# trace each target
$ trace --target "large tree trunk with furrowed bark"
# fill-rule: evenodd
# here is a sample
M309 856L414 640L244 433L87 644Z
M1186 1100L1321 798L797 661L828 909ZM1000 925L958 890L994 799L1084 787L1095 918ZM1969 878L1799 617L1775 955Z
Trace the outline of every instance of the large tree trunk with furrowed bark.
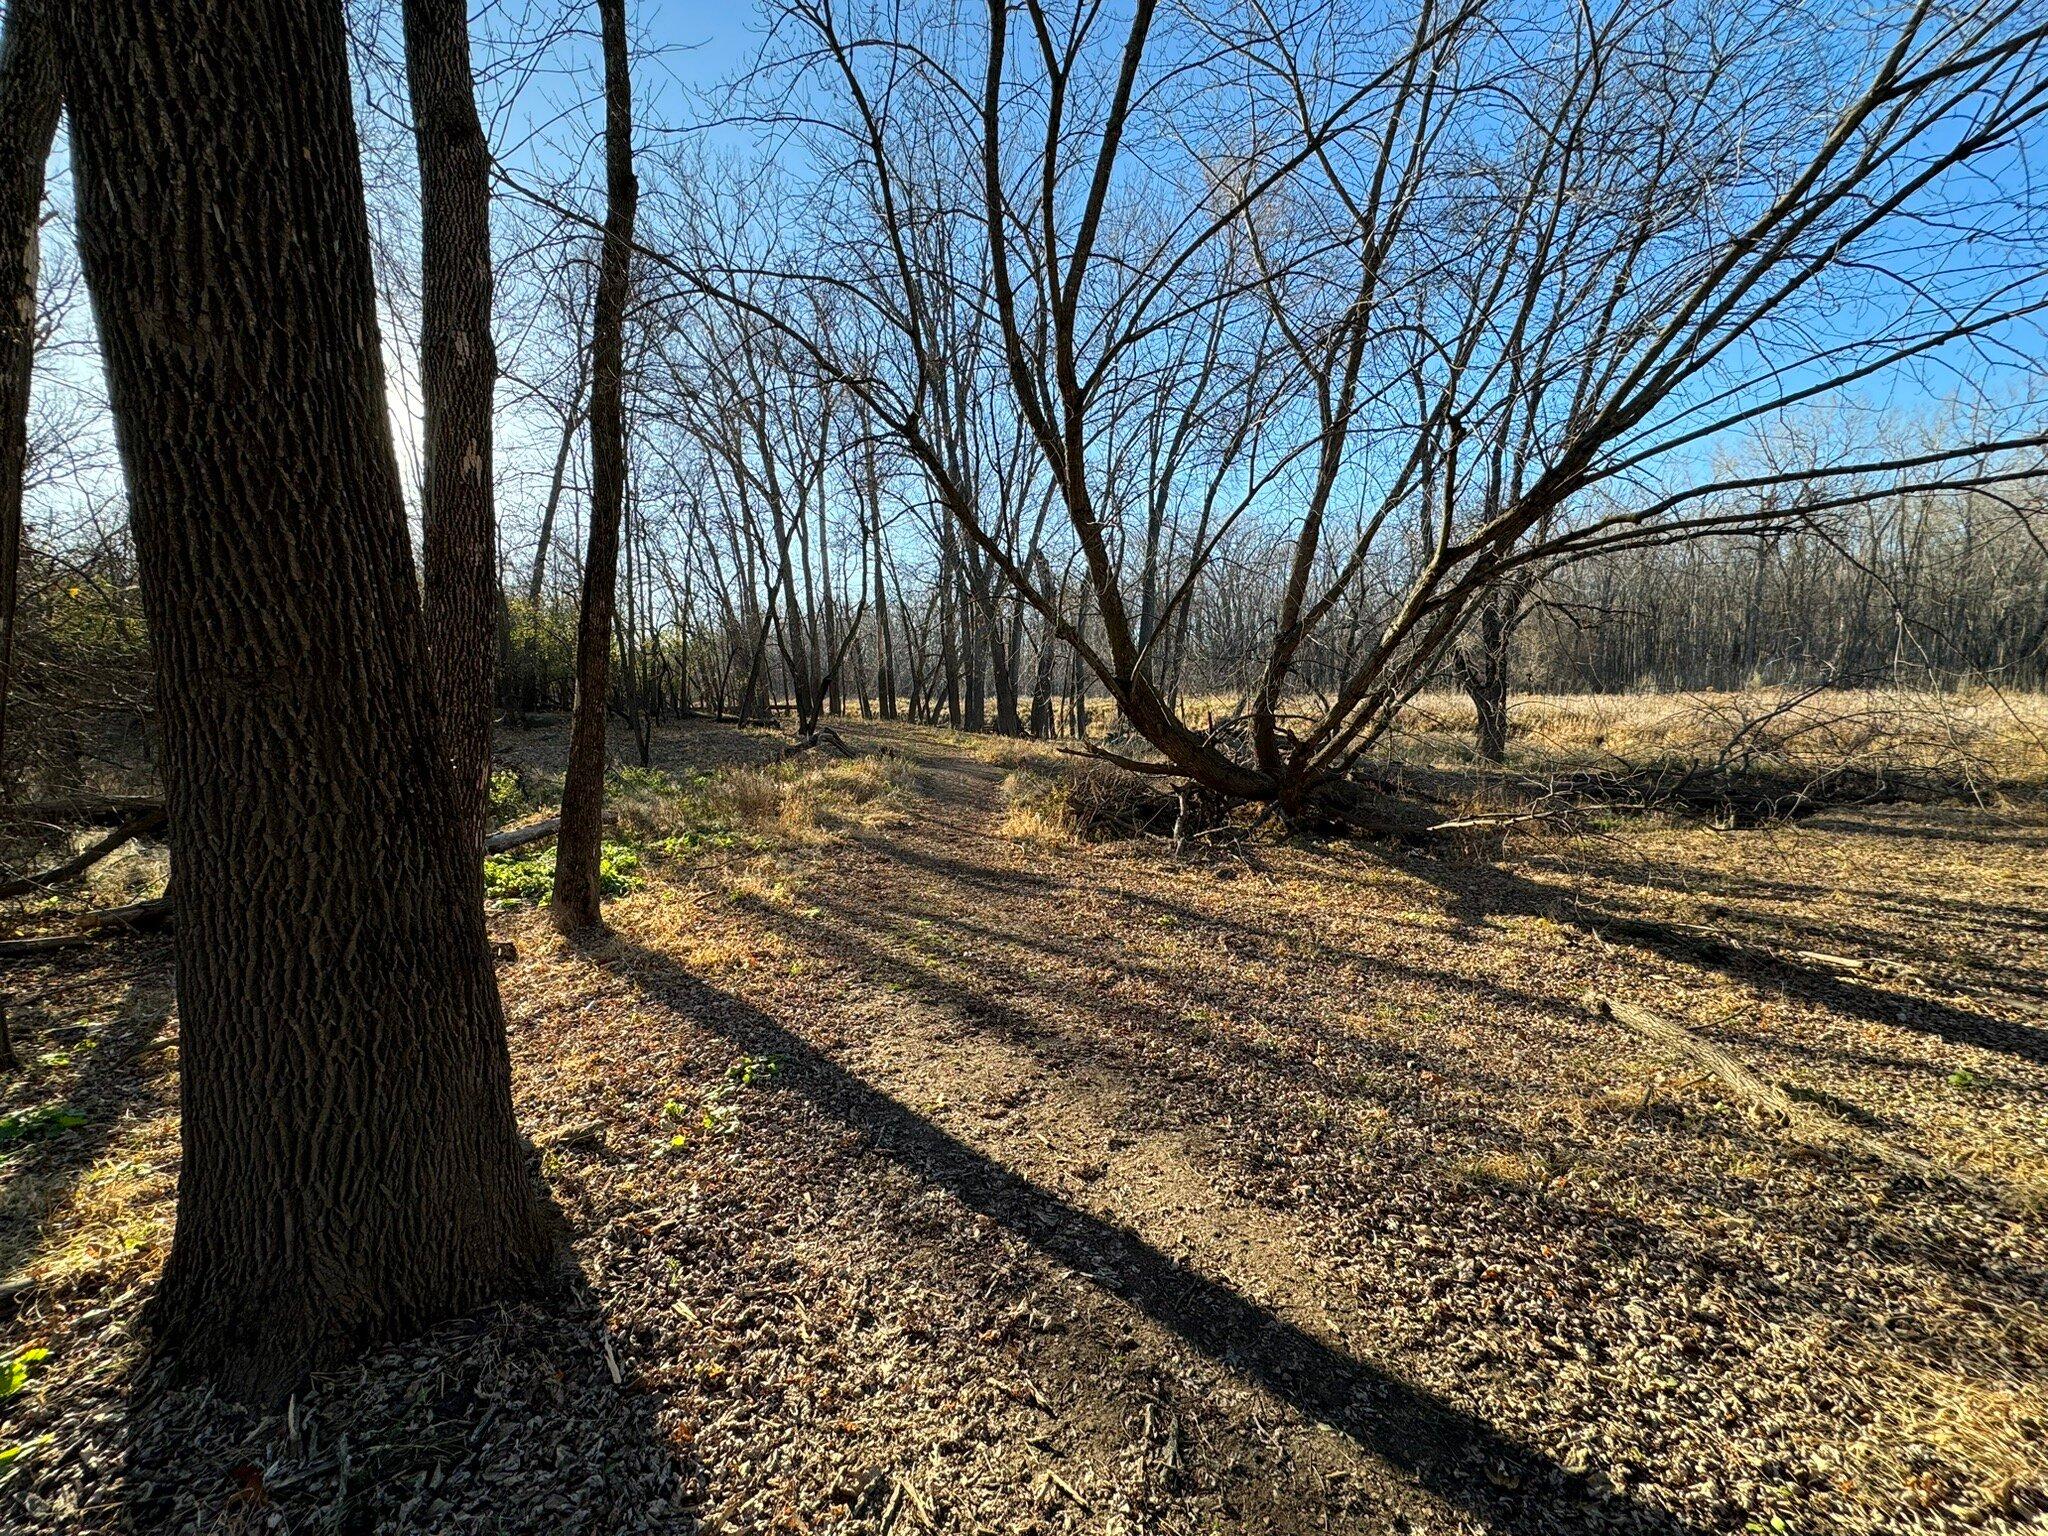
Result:
M38 233L47 162L60 109L54 26L47 0L12 0L6 12L4 36L0 36L0 792L5 792L6 708L11 685L23 531L23 503L27 462L27 416L37 320Z
M623 417L623 327L638 190L632 162L630 84L623 0L599 0L606 100L607 211L593 315L590 423L592 485L591 514L578 627L575 694L550 916L559 931L575 933L601 924L600 866L608 672L626 466Z
M71 112L80 244L102 337L154 660L176 894L182 1160L173 1248L148 1317L169 1354L242 1394L274 1395L308 1366L526 1286L547 1272L554 1241L513 1120L506 1043L473 861L426 679L426 646L386 408L341 0L79 0L64 7L63 89Z
M489 151L477 113L464 0L404 0L404 33L421 189L422 243L422 384L424 407L423 583L426 633L445 748L453 765L462 829L467 840L481 848L487 799L500 602L493 502L491 420L497 365L491 333L492 278L489 219Z

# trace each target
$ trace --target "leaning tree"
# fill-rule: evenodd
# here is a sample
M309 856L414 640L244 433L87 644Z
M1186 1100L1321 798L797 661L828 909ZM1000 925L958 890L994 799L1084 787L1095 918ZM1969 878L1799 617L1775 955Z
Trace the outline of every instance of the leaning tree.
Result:
M1352 767L1511 585L1559 564L1718 533L1777 532L1871 498L1995 484L2041 471L2042 423L2006 381L2038 358L2048 294L2048 202L2035 169L2048 102L2048 29L2022 0L1906 5L1881 17L1798 0L1613 0L1565 9L1528 0L1429 0L1337 7L784 0L759 108L776 132L801 136L816 209L810 228L743 253L677 246L669 264L703 290L783 325L919 462L962 537L1078 654L1156 755L1121 760L1291 813ZM1055 489L1093 617L1077 624L949 450L943 405L963 390L1012 420ZM1187 718L1162 664L1188 614L1243 568L1229 554L1251 547L1269 570L1261 637L1220 720ZM749 296L763 272L827 286L894 341L853 357ZM1923 450L1901 453L1870 425L1911 400L1965 401ZM1814 427L1828 450L1791 467L1767 461L1775 434ZM979 316L970 338L947 317Z
M176 894L182 1160L173 1246L150 1318L173 1355L243 1391L273 1391L311 1363L527 1284L548 1265L554 1238L525 1161L511 1106L507 1048L473 859L427 681L426 644L386 406L341 0L81 0L61 7L63 91L71 116L80 248L98 316L154 656Z

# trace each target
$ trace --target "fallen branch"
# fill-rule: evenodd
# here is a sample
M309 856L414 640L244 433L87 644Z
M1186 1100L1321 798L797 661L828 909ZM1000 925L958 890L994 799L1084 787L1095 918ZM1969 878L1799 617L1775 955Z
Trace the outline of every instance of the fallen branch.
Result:
M174 912L169 896L141 902L85 914L73 930L64 933L0 940L0 959L48 953L89 943L111 930L130 932L150 931L168 925Z
M164 807L159 802L154 807L142 810L92 846L60 864L35 874L0 882L0 898L9 898L50 889L75 879L133 839L161 830L167 821Z
M0 825L39 824L75 825L84 824L118 824L149 812L164 813L164 801L160 796L77 796L51 800L0 805Z
M836 730L828 726L820 725L813 728L811 732L792 743L784 745L779 752L777 760L782 761L809 751L829 749L844 759L851 760L859 756L844 740Z
M484 850L487 856L511 851L556 835L559 831L560 819L559 815L522 827L504 829L490 833L485 839Z
M1706 1071L1744 1104L1772 1115L1816 1145L1844 1147L1928 1182L1950 1181L1982 1194L1990 1188L1971 1176L1902 1147L1878 1134L1833 1118L1750 1069L1731 1053L1651 1011L1633 1004L1590 993L1583 1000L1595 1014L1615 1020L1652 1043Z

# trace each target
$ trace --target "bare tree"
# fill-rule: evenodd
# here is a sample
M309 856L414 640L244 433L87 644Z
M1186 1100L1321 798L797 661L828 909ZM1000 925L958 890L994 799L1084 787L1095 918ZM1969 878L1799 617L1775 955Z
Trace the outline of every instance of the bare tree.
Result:
M633 164L631 91L624 0L598 0L604 61L607 212L593 315L590 411L592 500L577 637L576 688L550 916L558 930L575 933L601 924L600 866L608 684L620 531L626 491L626 449L624 415L624 326L638 190Z
M2006 484L2039 466L2039 423L1990 410L1918 454L1846 437L1820 463L1745 473L1743 448L1778 424L1888 381L2001 362L2048 302L2042 203L2028 188L1987 203L1973 180L2048 111L2043 31L2017 3L1908 11L1883 31L1821 34L1782 0L1701 9L1664 0L1626 0L1564 16L1499 0L1420 1L1404 19L1135 5L1115 23L1093 6L886 9L801 0L785 6L783 69L819 87L822 104L772 118L809 136L822 176L852 178L859 196L822 192L818 247L763 251L745 272L696 251L671 260L707 291L764 315L744 287L752 272L795 269L867 310L896 340L877 363L777 315L822 372L850 388L924 467L964 539L1071 645L1158 757L1119 760L1295 812L1376 742L1405 700L1440 671L1488 594L1526 570L1718 533L1783 530L1825 508L1916 488ZM996 381L1051 477L1090 592L1092 630L1076 629L972 483L950 442L943 403L962 376ZM1184 720L1154 663L1184 609L1212 588L1217 553L1257 529L1281 566L1243 708L1213 727ZM1170 511L1132 489L1133 439L1158 444ZM1178 466L1162 411L1203 420L1197 467ZM1209 478L1223 486L1206 522L1194 509ZM953 194L970 173L983 188L978 211ZM1172 583L1159 579L1161 543L1179 547ZM991 317L964 334L947 315Z
M7 705L13 679L23 533L23 497L28 468L28 410L36 337L39 234L46 166L59 115L60 103L55 29L47 0L12 0L0 40L0 762L5 762Z

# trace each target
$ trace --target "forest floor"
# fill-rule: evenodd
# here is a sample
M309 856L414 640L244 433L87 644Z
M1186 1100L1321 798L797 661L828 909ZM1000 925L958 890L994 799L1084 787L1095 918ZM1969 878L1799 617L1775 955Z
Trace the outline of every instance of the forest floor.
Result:
M28 1069L0 1099L0 1389L0 1529L10 1531L1081 1532L1830 1532L2048 1529L2048 816L1971 807L1873 807L1742 833L1640 821L1463 856L1297 841L1180 857L1158 840L1083 844L1018 814L1003 785L1029 753L912 727L849 727L860 761L752 770L762 738L706 727L661 732L654 773L625 774L612 937L582 948L558 941L507 866L491 881L520 1115L574 1236L574 1300L494 1310L315 1381L280 1414L258 1414L152 1378L131 1325L168 1240L175 1169L175 1029L167 942L142 938L9 968ZM1589 991L1652 1009L1784 1087L1809 1114L1789 1127L1583 1001ZM506 797L544 787L564 731L508 738ZM1938 1165L1917 1177L1813 1128L1841 1125Z

